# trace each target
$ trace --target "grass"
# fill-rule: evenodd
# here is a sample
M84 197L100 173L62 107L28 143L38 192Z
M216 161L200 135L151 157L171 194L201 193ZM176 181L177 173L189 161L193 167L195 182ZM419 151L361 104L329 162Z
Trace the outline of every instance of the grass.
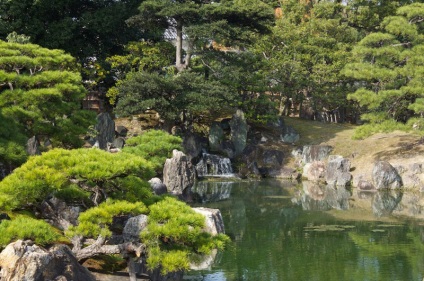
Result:
M387 133L379 133L361 140L352 139L357 125L343 124L324 123L316 121L305 120L298 118L290 118L286 117L284 120L286 124L292 126L300 135L300 140L297 146L310 145L331 145L334 149L332 153L351 159L352 175L370 174L373 166L376 161L383 160L388 161L393 165L403 165L406 167L413 163L421 163L424 150L424 142L420 135L398 131Z

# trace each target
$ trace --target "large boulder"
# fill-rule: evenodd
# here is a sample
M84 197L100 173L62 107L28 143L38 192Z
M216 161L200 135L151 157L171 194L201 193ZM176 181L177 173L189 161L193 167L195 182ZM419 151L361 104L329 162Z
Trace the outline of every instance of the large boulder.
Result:
M299 141L300 137L300 136L292 126L285 126L282 131L281 138L281 140L285 143L289 143L293 144Z
M303 147L302 153L301 155L301 159L304 165L305 164L310 163L316 161L322 161L326 159L329 155L333 148L331 146L325 145L308 145Z
M43 201L40 207L41 217L46 220L52 225L62 230L67 230L70 226L74 226L78 224L78 217L81 211L81 207L77 206L73 206L69 205L64 201L55 197L52 197L44 201Z
M247 140L248 127L246 119L242 110L237 110L235 114L233 116L230 122L231 132L231 140L234 146L235 152L235 156L240 155L243 151L246 146Z
M142 214L137 216L129 218L124 227L122 234L123 234L123 238L125 242L139 242L140 240L140 235L141 231L147 227L147 216Z
M303 171L302 177L307 179L307 180L315 182L324 181L326 173L326 166L324 162L320 161L315 161L311 163L308 163L304 166Z
M372 179L374 186L378 189L394 189L401 188L403 185L402 179L395 168L389 163L385 161L379 161L375 163L372 173Z
M95 126L95 130L97 131L96 142L95 146L99 148L104 150L108 150L111 143L112 144L113 143L115 136L115 123L109 114L110 113L100 113L97 117L97 122Z
M166 159L163 171L163 182L166 186L169 193L176 195L181 195L185 194L185 190L193 186L196 178L196 173L195 169L190 160L183 152L177 150L173 150L173 157L169 159Z
M193 208L194 211L204 216L206 220L205 227L205 231L209 233L214 236L219 234L221 233L225 233L225 229L223 219L221 213L219 209L215 209L200 207L196 208Z
M189 133L184 135L184 137L182 145L186 154L190 157L195 159L197 158L201 155L203 147L202 146L202 139L197 135L193 133Z
M48 280L67 281L94 281L93 277L87 269L78 263L71 250L65 245L56 245L48 250L42 248L36 245L31 241L25 241L19 240L8 245L0 254L0 279L6 281L44 281Z
M350 172L350 168L351 164L349 159L344 158L340 156L337 156L332 158L328 161L326 173L326 182L331 185L341 186L345 186L350 185L351 179L352 181L352 176Z
M221 150L221 146L225 139L224 132L219 123L215 122L211 125L209 132L209 148L211 152L218 152Z

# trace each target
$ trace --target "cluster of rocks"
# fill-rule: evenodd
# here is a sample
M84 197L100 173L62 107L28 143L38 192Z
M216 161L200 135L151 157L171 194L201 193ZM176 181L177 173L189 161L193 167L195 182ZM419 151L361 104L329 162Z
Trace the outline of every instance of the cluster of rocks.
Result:
M78 254L74 252L66 245L61 244L46 248L36 245L31 241L19 240L8 245L0 254L0 279L13 281L24 280L32 280L36 281L49 280L64 281L68 280L81 281L86 281L95 280L91 273L83 266L78 263ZM128 216L115 221L122 227L114 227L115 231L108 242L109 248L113 245L126 245L129 243L137 243L141 232L147 227L147 215L140 215L133 217ZM48 218L55 225L63 230L76 223L74 216L75 211L71 207L66 208L66 203L62 202L58 199L53 199L47 202L50 208L45 208L41 216ZM216 235L225 231L222 215L218 209L202 208L193 208L195 212L202 214L205 218L206 222L204 231ZM158 281L171 280L181 280L184 272L176 272L165 275L160 274L160 269L150 270L146 267L144 256L142 254L141 257L135 260L134 268L136 273L140 276L149 276L150 280ZM206 257L202 264L195 264L196 268L210 266L213 261L210 257ZM66 213L59 217L58 215L59 211L52 209L53 204L60 207ZM116 233L116 229L122 230ZM65 221L67 217L70 221Z
M298 161L299 165L303 169L302 178L314 182L322 182L330 185L339 186L347 186L352 185L363 191L370 191L384 189L397 189L405 187L422 190L424 187L423 181L424 177L422 164L416 163L412 164L407 169L403 166L392 166L388 161L376 161L372 170L369 175L359 175L354 178L351 172L351 164L350 159L337 155L331 155L332 147L323 145L310 145L294 151L292 153Z

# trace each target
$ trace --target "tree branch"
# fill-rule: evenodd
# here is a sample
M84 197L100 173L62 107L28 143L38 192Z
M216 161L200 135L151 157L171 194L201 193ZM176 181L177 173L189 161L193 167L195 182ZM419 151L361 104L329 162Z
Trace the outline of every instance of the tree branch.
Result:
M145 250L145 245L141 243L127 242L119 244L113 245L105 245L106 239L105 237L99 236L95 242L88 246L84 248L82 248L84 238L81 236L74 236L72 239L73 246L72 251L77 259L78 261L101 254L120 254L124 256L131 254L135 254L139 258Z

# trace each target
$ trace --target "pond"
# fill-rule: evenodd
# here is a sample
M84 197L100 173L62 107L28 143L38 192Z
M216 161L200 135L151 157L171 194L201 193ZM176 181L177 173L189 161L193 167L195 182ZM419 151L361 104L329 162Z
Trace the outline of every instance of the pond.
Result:
M207 269L187 272L185 280L221 281L258 280L274 281L287 280L321 280L325 281L338 280L424 280L424 217L421 213L424 203L421 193L411 194L392 191L388 192L361 193L343 188L320 186L307 182L302 184L273 180L249 182L200 182L194 190L198 192L195 197L204 207L219 208L222 213L227 233L233 241L224 251L217 253L212 265Z

